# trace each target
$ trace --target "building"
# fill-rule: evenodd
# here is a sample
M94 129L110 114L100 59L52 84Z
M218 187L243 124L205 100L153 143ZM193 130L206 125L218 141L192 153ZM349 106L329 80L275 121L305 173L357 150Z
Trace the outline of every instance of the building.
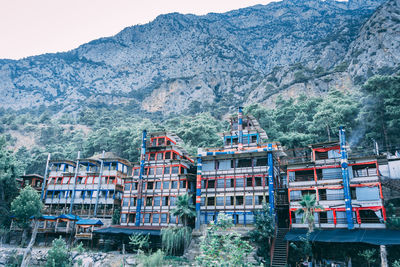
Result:
M147 132L144 130L141 158L141 162L133 164L132 176L125 180L121 217L121 225L142 227L146 226L161 227L175 225L182 225L180 219L172 215L171 210L174 208L177 197L184 194L194 192L195 184L195 178L193 166L193 161L182 147L183 142L179 137L174 134L166 132L150 133L147 137Z
M340 129L341 140L311 145L309 157L298 158L294 161L289 161L287 168L287 179L289 195L290 221L291 228L307 228L306 224L302 222L301 214L296 214L296 210L301 208L299 202L304 194L315 194L317 203L324 208L315 213L315 226L322 229L343 228L385 228L386 216L383 199L379 168L379 164L387 164L385 157L375 155L371 153L353 153L349 150L345 141L344 130Z
M36 174L24 174L16 181L20 184L21 188L23 188L28 185L29 185L33 188L39 192L41 192L43 180L43 176Z
M121 200L124 180L128 175L132 166L129 161L118 157L109 152L102 155L96 155L90 158L84 159L78 159L74 161L68 160L53 160L49 162L49 173L44 192L45 214L53 215L72 214L77 215L83 218L99 218L110 219L116 210L121 209Z
M200 224L207 224L216 219L219 212L223 212L232 216L234 224L246 226L254 223L254 211L262 209L262 201L270 202L270 212L275 215L275 189L282 186L279 177L280 173L279 160L282 155L280 144L275 142L269 143L262 143L268 138L266 133L259 125L256 119L251 116L243 116L242 108L239 108L238 117L230 117L230 131L221 134L224 142L224 147L215 149L208 149L200 148L198 154L198 161L196 195L196 209L197 215L196 228L200 227Z

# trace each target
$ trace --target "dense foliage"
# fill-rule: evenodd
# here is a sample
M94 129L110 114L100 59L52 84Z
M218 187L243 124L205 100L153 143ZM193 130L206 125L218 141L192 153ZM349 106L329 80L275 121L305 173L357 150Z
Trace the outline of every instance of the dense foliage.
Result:
M167 255L182 255L184 251L189 245L191 241L192 237L192 229L189 227L183 226L185 227L174 226L176 227L172 227L162 228L161 232L162 242L162 247L164 251L165 251Z
M200 255L196 259L199 266L250 266L251 264L247 261L247 257L253 249L249 242L242 239L241 236L231 229L229 229L233 226L232 217L223 213L219 213L216 221L209 226L207 229L206 235L202 237L200 248Z
M249 232L250 240L257 245L257 254L262 257L263 257L265 262L269 262L270 256L270 250L275 230L273 219L269 211L269 205L264 202L263 205L263 209L255 213L255 220L254 229Z
M17 188L16 178L21 174L20 169L16 160L12 152L8 151L6 147L6 143L5 138L0 137L0 226L8 226L10 222L11 212L10 214L12 200L16 197L18 186Z
M30 226L31 221L32 217L37 218L41 216L41 211L43 207L43 204L37 191L30 186L25 186L20 192L19 196L15 198L11 204L12 213L15 217L17 224L21 226L22 228L26 228Z
M46 267L56 267L54 266L62 267L66 267L71 266L71 259L65 242L60 236L60 238L53 240L51 249L48 251L47 258Z

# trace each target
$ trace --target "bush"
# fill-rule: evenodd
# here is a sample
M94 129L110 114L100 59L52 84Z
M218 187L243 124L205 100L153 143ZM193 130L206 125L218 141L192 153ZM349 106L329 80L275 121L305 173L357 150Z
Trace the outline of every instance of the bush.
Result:
M46 267L56 267L54 266L61 267L68 267L71 265L71 261L69 253L66 246L66 242L60 237L57 239L53 240L51 249L49 250L47 258Z
M154 253L149 255L141 254L138 258L139 261L141 266L146 267L155 267L162 266L164 262L164 253L160 250L158 250L158 251Z
M169 228L164 228L161 230L162 240L162 247L164 251L165 251L167 255L181 255L184 251L189 245L191 240L192 235L192 231L191 228L187 227L167 227Z
M85 250L83 246L83 244L81 241L73 250L81 254L85 252Z
M246 261L248 255L253 249L247 241L241 239L240 235L233 231L225 231L233 226L231 217L225 214L221 213L217 217L217 222L211 225L207 230L206 236L202 239L200 247L201 254L196 258L198 265L203 266L251 266L251 264Z

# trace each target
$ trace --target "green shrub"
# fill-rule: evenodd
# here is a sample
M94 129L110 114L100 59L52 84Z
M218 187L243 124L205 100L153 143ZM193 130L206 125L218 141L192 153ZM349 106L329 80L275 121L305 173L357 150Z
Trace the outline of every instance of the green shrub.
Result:
M51 249L49 250L47 258L46 267L55 267L53 266L62 267L68 267L71 265L71 261L69 253L66 246L66 242L60 237L60 238L53 240Z
M158 251L154 253L149 255L141 254L138 258L139 261L141 266L146 267L155 267L162 266L164 262L164 255L163 251L159 250Z
M164 228L161 230L162 240L162 247L164 251L165 251L167 255L181 255L184 251L184 249L188 247L190 243L192 235L192 231L191 228L187 227L167 227L169 228Z

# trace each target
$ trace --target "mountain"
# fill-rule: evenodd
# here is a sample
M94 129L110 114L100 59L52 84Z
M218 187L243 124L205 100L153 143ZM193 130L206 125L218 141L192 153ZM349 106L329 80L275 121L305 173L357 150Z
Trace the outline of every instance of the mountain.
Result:
M295 96L302 92L311 95L322 95L332 88L348 91L367 77L377 73L397 71L399 64L399 0L390 0L382 5L383 0L351 0L347 2L328 0L285 0L264 5L258 5L221 14L211 13L203 16L185 15L174 13L159 16L149 24L127 27L115 36L97 39L68 52L40 55L17 60L0 59L0 107L17 109L45 106L62 113L75 111L85 107L97 107L107 105L128 105L139 113L146 112L166 115L172 113L185 113L223 106L229 107L257 102L270 106L279 94L286 96Z

